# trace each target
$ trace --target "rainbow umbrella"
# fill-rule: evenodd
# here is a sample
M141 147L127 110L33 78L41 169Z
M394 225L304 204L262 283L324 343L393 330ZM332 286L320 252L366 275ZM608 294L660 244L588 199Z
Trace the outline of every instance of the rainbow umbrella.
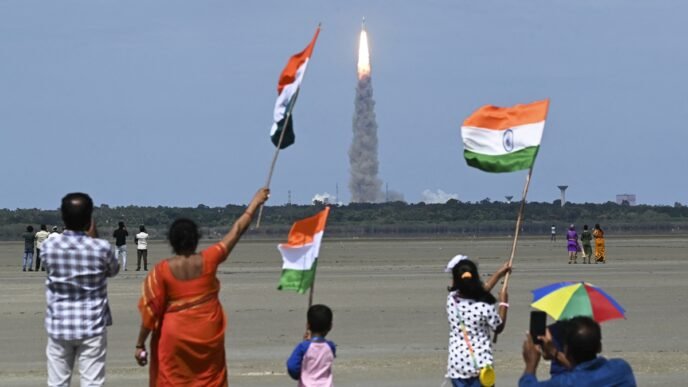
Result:
M588 316L599 322L615 319L625 318L625 311L620 304L600 288L585 282L560 282L537 289L532 291L533 299L532 307L545 312L556 320L566 319L578 316Z

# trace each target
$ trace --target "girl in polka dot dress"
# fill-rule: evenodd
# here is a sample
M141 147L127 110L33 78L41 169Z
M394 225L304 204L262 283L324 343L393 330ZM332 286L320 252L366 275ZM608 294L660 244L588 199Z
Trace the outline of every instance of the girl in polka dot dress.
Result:
M508 265L504 265L488 282L489 288L485 287L480 279L475 263L467 259L462 259L452 269L453 282L446 303L448 320L450 328L449 335L449 349L447 371L446 377L451 380L453 386L461 386L480 387L479 372L482 367L493 364L492 344L490 330L498 333L502 331L505 325L508 305L508 294L504 289L500 294L500 303L496 305L496 299L489 291L493 285L511 269ZM473 352L473 357L465 338L461 322L464 326Z

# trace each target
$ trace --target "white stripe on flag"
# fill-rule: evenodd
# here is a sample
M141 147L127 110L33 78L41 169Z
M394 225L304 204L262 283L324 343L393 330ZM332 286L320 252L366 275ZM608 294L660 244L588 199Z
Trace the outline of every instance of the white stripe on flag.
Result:
M503 155L518 151L528 147L539 146L541 141L545 122L541 122L516 126L510 129L513 135L511 139L513 145L505 145L505 137L507 130L498 130L469 127L465 126L461 128L464 145L467 150L480 154L491 155Z
M302 270L311 270L313 263L318 256L322 238L323 236L323 231L316 233L313 237L313 242L303 245L304 246L293 247L286 244L279 244L278 248L283 258L283 269Z
M287 107L289 103L298 90L300 86L310 58L306 58L303 64L298 68L294 82L285 86L275 102L273 117L273 124L270 132L270 136L274 135L278 128L278 124L285 116Z

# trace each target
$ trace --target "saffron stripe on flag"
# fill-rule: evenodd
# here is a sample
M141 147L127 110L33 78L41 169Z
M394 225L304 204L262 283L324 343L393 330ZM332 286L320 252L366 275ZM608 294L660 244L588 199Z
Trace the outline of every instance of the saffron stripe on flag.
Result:
M511 107L500 107L492 105L486 105L480 108L473 113L464 121L463 126L468 127L476 127L497 130L505 130L517 126L535 123L546 120L549 104L549 100L543 100L527 104L518 104Z

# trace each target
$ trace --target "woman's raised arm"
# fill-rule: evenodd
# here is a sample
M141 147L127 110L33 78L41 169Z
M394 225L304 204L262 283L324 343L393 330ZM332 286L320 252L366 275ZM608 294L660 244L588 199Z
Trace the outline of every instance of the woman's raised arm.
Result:
M256 193L245 211L234 223L227 234L223 238L220 242L224 247L228 255L229 254L241 237L249 227L255 213L265 203L269 197L269 188L261 188Z

